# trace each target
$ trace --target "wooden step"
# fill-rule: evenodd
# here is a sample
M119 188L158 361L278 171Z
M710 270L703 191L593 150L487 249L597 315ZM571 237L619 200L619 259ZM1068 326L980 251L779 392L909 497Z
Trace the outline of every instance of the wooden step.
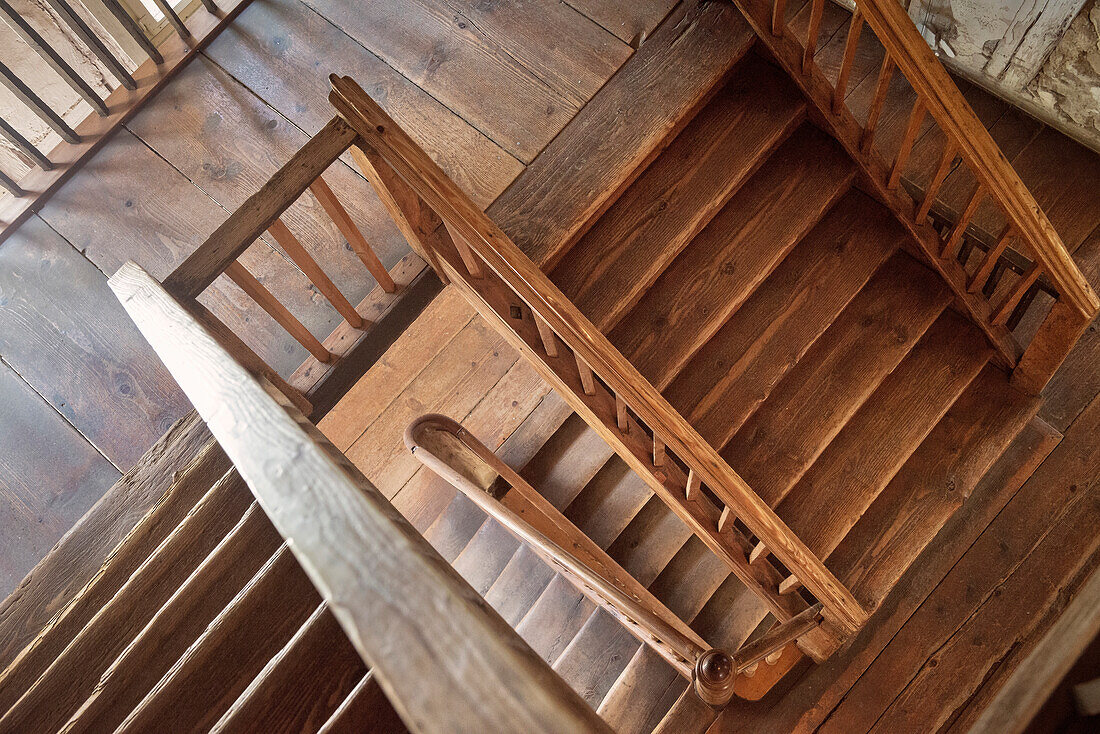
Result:
M691 530L668 507L660 498L653 496L609 547L608 552L624 569L644 585L648 586L692 535Z
M452 565L481 596L485 595L520 548L521 543L499 523L488 518L468 544L454 561Z
M713 646L727 650L736 650L747 641L757 627L760 620L766 616L768 609L756 595L749 592L741 581L731 574L724 580L693 621L692 627Z
M656 597L680 618L690 623L726 577L730 575L728 565L707 548L697 536L692 535L669 562L649 587Z
M950 291L934 273L906 255L898 253L879 270L798 363L785 376L766 401L736 434L722 455L762 499L775 507L888 373L893 370L950 301Z
M35 569L0 607L0 635L11 660L0 675L0 712L9 709L112 597L230 467L229 460L194 413L176 424L105 496ZM102 566L82 568L87 558L103 555ZM131 517L131 504L149 508ZM109 542L112 536L118 538L117 545ZM14 648L26 639L21 651Z
M613 455L567 508L564 515L601 548L607 549L641 510L654 494L648 485L617 456Z
M92 692L101 675L188 577L238 522L252 501L252 496L236 472L230 471L214 484L183 520L135 571L127 581L97 612L0 720L0 730L21 731L36 727L58 729Z
M595 609L595 605L559 575L555 574L536 602L515 627L520 636L545 660L552 664L568 646Z
M704 734L717 718L719 712L711 708L701 701L695 693L693 688L689 687L677 698L675 703L665 716L653 730L653 734Z
M486 601L496 609L509 625L515 627L535 604L539 597L556 574L547 564L524 544L511 558L503 571L485 594Z
M232 600L283 541L257 503L253 504L239 522L165 604L102 675L93 692L66 724L66 731L113 731Z
M968 497L997 460L1038 411L1042 399L1013 390L1004 371L986 365L840 543L830 558L830 567L865 605L876 608L927 544Z
M642 645L604 698L598 709L600 716L619 734L649 734L665 715L688 684L670 665L647 645Z
M555 671L594 708L598 708L609 690L642 644L630 633L620 621L601 609L596 609L553 665Z
M180 658L150 693L139 704L119 728L119 732L142 732L167 729L192 731L212 727L269 661L303 625L311 612L319 606L321 599L285 545L261 569Z
M723 88L572 248L550 275L552 280L599 329L607 330L631 307L669 263L766 159L771 150L784 140L804 117L806 105L789 80L778 70L755 57L738 66L732 82Z
M304 624L255 678L210 731L219 734L258 732L294 734L298 732L315 731L325 724L341 703L354 689L367 673L367 668L326 605L322 603Z
M383 732L387 734L404 734L408 730L391 705L372 673L367 673L319 730L317 734L361 734L365 732Z
M776 509L781 518L820 557L826 559L992 356L983 334L964 317L948 309L934 323L905 359L880 385L834 439Z
M791 370L860 290L882 262L904 242L905 234L887 210L863 194L854 190L846 194L688 364L664 392L669 400L713 446L721 449L768 396L784 375Z
M856 170L837 143L812 125L805 124L784 142L686 247L610 334L611 342L659 389L665 386L785 258L848 188Z

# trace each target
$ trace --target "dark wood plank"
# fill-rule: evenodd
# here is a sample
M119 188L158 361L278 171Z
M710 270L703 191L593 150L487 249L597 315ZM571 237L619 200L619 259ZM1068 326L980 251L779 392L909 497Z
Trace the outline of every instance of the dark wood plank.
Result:
M262 731L292 733L318 730L329 718L367 672L366 666L327 607L322 604L259 674L213 729L221 733Z
M667 711L671 702L666 700L666 693L678 685L682 687L686 682L675 670L647 645L642 645L635 654L605 697L598 710L601 717L611 725L615 731L627 734L650 732L655 724Z
M251 4L219 41L211 44L206 55L307 134L316 134L332 115L327 98L329 73L345 74L360 81L371 94L403 128L407 130L478 205L485 207L522 171L522 164L453 112L298 0L270 0Z
M192 412L169 429L147 453L85 513L0 605L0 667L5 668L33 637L75 597L100 569L107 557L172 486L179 473L214 442L198 415ZM62 457L89 459L91 447L82 449L67 445L63 450L50 452L50 462L35 460L26 464L42 470L48 467L54 478L50 486L60 486ZM179 521L199 495L192 495L190 504L184 501L181 514L172 521L165 522L159 532L148 537L151 544L140 558L131 559L130 571ZM28 428L16 431L15 436L36 436L36 447L42 447L41 431L51 423L45 419L36 421L34 432ZM97 470L107 472L103 475L106 480L117 472L93 457L89 470L92 477ZM4 406L17 406L18 395L29 400L29 391L23 390L3 402ZM16 429L20 423L6 419L2 425ZM16 378L5 368L6 385ZM128 570L116 583L121 584L129 574ZM34 487L44 486L43 482L35 481ZM86 486L95 486L90 477Z
M452 565L480 595L484 596L503 571L515 553L519 550L521 543L500 524L490 519L483 523L468 544L455 559Z
M854 191L845 196L814 230L785 258L765 284L729 320L698 353L664 393L712 445L723 447L788 372L856 295L888 255L903 244L904 234L884 208L874 206L871 199Z
M226 212L129 132L120 132L71 182L54 196L39 215L105 273L113 273L128 260L135 260L160 280L164 278L226 218ZM225 278L221 278L199 300L243 339L275 370L286 376L302 363L306 354L270 317ZM340 320L334 309L315 299L305 279L295 267L263 241L256 242L240 259L315 335L327 335Z
M661 389L714 334L768 276L846 190L856 169L840 148L817 129L807 124L785 142L678 256L608 337L654 385Z
M934 323L896 369L888 375L781 502L776 511L819 556L826 559L883 490L993 354L980 331L960 315L948 310ZM1006 390L1005 399L1011 399L1012 391Z
M693 535L680 549L651 584L650 589L674 614L688 622L692 621L720 585L729 574L729 567Z
M635 473L617 455L610 458L577 497L569 505L563 514L600 547L606 549L645 505L653 495L652 489Z
M36 564L118 477L120 472L8 366L0 364L0 443L4 448L0 462L0 535L3 539L3 551L0 555L0 594L8 597L0 607L0 662L4 668L73 590L59 568L36 568ZM75 565L74 572L80 576L82 557L56 554L55 566ZM74 585L79 588L85 578Z
M498 17L510 14L461 2L439 4L423 1L373 3L369 12L327 0L308 0L312 8L525 163L529 163L626 58L630 48L569 7L559 4L542 5L529 16ZM530 24L538 18L546 24L538 36L530 39L537 51L517 52L512 33L529 35ZM566 55L582 56L600 64L578 75ZM532 64L553 64L545 70Z
M310 139L209 59L202 56L132 122L128 129L226 210L235 211ZM340 232L313 196L305 193L280 218L352 304L361 301L376 283ZM385 267L391 269L409 248L381 204L372 187L347 165L337 161L323 175ZM275 247L275 239L268 233L262 236Z
M94 689L70 720L79 731L114 731L242 589L281 544L282 540L257 504L253 503L238 522L202 561L191 576L176 590L144 628L138 631L97 681Z
M485 594L485 599L511 626L515 626L534 604L555 575L553 570L524 544L511 558L503 570Z
M607 549L609 554L629 573L645 585L649 585L692 535L692 531L659 497L653 496L648 501Z
M830 564L863 601L876 607L916 557L915 550L924 548L953 514L974 491L980 480L1035 414L1040 400L1011 390L1004 372L988 365L969 386L860 519L832 554Z
M573 640L553 665L554 670L574 688L589 705L596 709L642 643L628 633L622 623L602 609L596 609Z
M122 471L128 469L173 423L187 412L190 405L108 288L105 275L38 217L31 217L0 249L0 354L44 398Z
M538 655L550 664L559 657L595 610L595 605L582 594L568 581L556 574L534 605L516 626L516 630Z
M610 448L580 417L574 414L567 419L522 471L522 475L552 504L559 509L565 509L613 454Z
M551 279L600 330L608 331L641 296L690 241L753 174L802 119L806 105L779 70L753 58L736 70L734 79L715 96L593 226L551 273Z
M358 734L375 731L396 734L404 734L408 731L383 692L377 680L372 674L368 673L356 686L325 725L319 730L319 734Z
M548 270L559 255L610 204L652 158L695 113L753 42L754 36L736 10L716 3L694 4L680 4L654 34L532 162L529 172L486 211L533 261Z
M777 504L877 386L900 361L949 302L950 293L936 275L906 255L899 254L887 261L792 370L790 370L757 412L745 422L722 455L766 503Z
M629 3L621 3L614 0L568 0L568 4L575 8L626 43L637 46L649 36L676 4L675 0L641 0Z

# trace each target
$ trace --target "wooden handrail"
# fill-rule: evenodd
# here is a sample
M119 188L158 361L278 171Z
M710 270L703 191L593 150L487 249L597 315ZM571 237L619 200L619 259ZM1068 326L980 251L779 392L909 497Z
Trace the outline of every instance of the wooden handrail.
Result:
M1030 246L1032 253L1064 299L1068 300L1083 317L1091 320L1100 310L1100 300L1082 274L1050 222L999 147L976 115L903 8L896 0L857 0L858 11L877 36L891 58L917 93L927 111L936 121L958 154L964 158L984 189L997 201L1017 231Z
M611 732L590 707L506 624L358 471L275 388L251 376L194 317L150 275L130 261L109 280L111 288L207 424L244 479L361 656L371 666L402 719L413 731L460 731Z
M468 247L573 351L581 364L594 371L663 442L668 450L680 457L709 489L742 520L823 604L829 617L848 633L861 627L868 616L851 593L723 459L547 277L440 169L430 157L350 78L331 75L330 102L359 136L357 144L379 154Z
M404 442L417 459L455 487L576 586L579 591L622 622L628 631L668 661L682 676L692 681L700 698L715 708L726 705L733 695L734 676L754 670L757 663L818 626L821 621L821 604L814 605L730 655L726 651L710 648L705 641L571 523L516 472L455 421L442 415L428 414L417 419L407 427Z

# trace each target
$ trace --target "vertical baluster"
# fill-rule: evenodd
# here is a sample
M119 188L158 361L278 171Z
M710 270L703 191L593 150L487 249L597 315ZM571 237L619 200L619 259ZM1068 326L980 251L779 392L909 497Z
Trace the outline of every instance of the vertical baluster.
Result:
M0 0L0 11L6 22L57 74L101 116L106 116L108 112L106 105L96 92L75 71L10 5L7 0Z
M326 363L331 361L333 356L312 333L247 270L239 262L235 261L225 269L225 274L259 305L297 341L313 355L319 362Z
M811 14L809 22L807 37L803 55L802 68L804 75L809 75L811 68L819 34L825 0L812 0Z
M768 551L766 544L761 541L756 544L750 553L749 558L749 563L755 563L767 555Z
M997 289L1004 274L1009 268L1006 260L1000 258L996 263L990 276L982 289L983 295L987 298L991 298Z
M701 486L701 482L697 474L694 470L689 468L687 480L685 488L685 498L689 501L693 501L698 495Z
M724 506L719 518L717 529L718 534L724 534L731 529L735 518L730 507L728 506Z
M206 10L211 13L217 14L219 10L215 1L216 0L201 0L202 3Z
M116 19L128 34L155 64L160 65L164 63L163 56L138 24L120 4L117 0L102 0L107 9Z
M997 325L1004 324L1012 313L1017 304L1036 282L1040 276L1042 271L1038 263L1033 263L1029 269L1021 276L1019 280L1012 288L998 307L992 318L992 324Z
M446 286L448 280L439 260L438 255L426 238L440 223L434 213L409 186L405 181L400 178L377 152L370 148L353 145L350 150L353 158L376 192L381 202L410 246L423 256Z
M1034 283L1027 291L1014 310L1006 322L1005 326L1010 331L1014 331L1029 309L1035 298L1042 289L1040 283Z
M558 357L557 339L555 334L546 322L536 313L532 311L533 317L543 345L544 350L549 358L554 358Z
M875 133L889 88L894 68L892 58L888 54L884 57L868 114L868 118L864 128L860 145L862 151L866 153L871 150Z
M790 575L779 584L778 591L780 595L785 595L793 592L801 587L801 581L794 575Z
M664 442L656 432L653 433L653 464L656 468L664 465L666 460L666 448Z
M595 385L593 372L584 360L578 354L574 354L584 394L590 396L596 394Z
M37 116L66 141L73 144L81 142L79 136L65 121L38 97L35 93L4 64L0 62L0 82L12 92L21 102L29 107Z
M848 82L862 29L863 23L862 15L858 9L853 13L850 23L843 58L834 92L833 105L833 112L839 114L843 108L847 90Z
M945 146L941 154L941 158L934 174L927 187L923 201L915 217L917 223L923 223L934 202L939 189L949 172L955 153L954 147L949 141L945 141Z
M483 274L481 266L481 261L471 248L465 238L456 232L449 223L444 222L445 228L453 244L464 264L470 276L476 279L482 278Z
M984 197L984 187L979 184L959 219L955 225L940 254L942 258L953 257L957 246L963 235L973 218L979 205Z
M777 36L782 35L785 20L786 0L773 0L772 29L772 34Z
M106 47L69 5L65 0L45 0L50 6L70 28L74 33L110 71L118 80L123 87L131 91L136 90L137 84L124 66Z
M51 170L53 166L52 162L44 155L29 141L7 123L4 119L0 118L0 134L12 143L15 147L34 161L42 170Z
M22 197L26 195L26 192L12 179L0 170L0 186L16 197Z
M629 425L627 409L627 404L617 393L615 397L616 407L616 422L618 430L625 435L629 430Z
M914 103L904 134L887 183L887 188L892 190L896 188L899 183L921 125L926 113L926 109L922 101L918 97Z
M275 220L268 229L276 241L293 261L349 324L354 328L359 329L363 328L363 320L353 306L336 286L280 218Z
M395 293L396 286L388 272L334 193L321 176L310 185L310 189L321 205L380 286L388 293Z
M992 272L995 265L1006 248L1009 241L1013 235L1011 225L1006 225L995 245L987 251L982 262L971 278L968 284L968 292L977 293L982 288Z
M167 21L182 39L187 40L191 38L191 34L168 0L154 0L154 2L164 15Z

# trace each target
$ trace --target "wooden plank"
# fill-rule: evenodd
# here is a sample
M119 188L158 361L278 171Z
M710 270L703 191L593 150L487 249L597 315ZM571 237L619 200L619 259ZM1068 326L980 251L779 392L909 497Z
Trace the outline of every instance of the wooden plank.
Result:
M685 367L664 393L672 404L683 413L711 444L722 448L764 400L786 372L792 368L853 298L888 256L903 244L904 234L884 208L875 207L869 198L855 191L846 195L777 267L763 288L747 300Z
M479 206L487 206L523 169L522 164L453 112L298 0L272 0L250 5L219 42L212 43L206 55L306 133L315 134L329 120L331 109L326 100L328 73L339 72L370 83L371 94L416 139ZM315 62L320 58L327 60L323 65Z
M236 210L303 146L309 137L204 55L186 70L131 123L128 129L228 211ZM340 232L311 196L302 196L280 218L351 303L358 303L374 286L354 252L349 251ZM385 213L369 185L352 169L342 162L329 167L324 175L340 193L354 221L359 225L386 267L393 267L407 251L407 245ZM264 233L265 240L277 245L277 237ZM241 33L235 25L228 34Z
M907 256L898 254L885 264L774 390L762 407L745 422L723 454L765 502L777 504L888 373L894 368L948 304L949 292L934 274ZM850 376L840 385L833 379L838 373Z
M661 148L688 122L755 39L739 14L718 4L690 5L680 4L648 40L531 163L530 171L486 211L540 267L551 268L559 254L609 206ZM635 111L629 124L620 112L625 108ZM578 171L577 160L586 161Z
M383 692L376 678L369 672L356 686L333 715L319 731L319 734L358 734L365 731L380 731L404 734L408 731Z
M105 276L40 219L33 216L0 249L0 315L0 352L11 367L122 471L130 468L170 425L189 410L188 402L108 289Z
M843 152L817 129L805 125L783 144L661 275L630 312L611 333L609 338L659 390L667 386L673 377L751 295L847 189L855 170Z
M633 576L648 587L675 554L692 536L692 530L658 497L652 496L608 547L609 554Z
M761 61L753 60L738 69L732 82L722 89L592 227L552 272L551 279L599 329L608 331L640 297L660 274L801 121L806 106L779 72Z
M596 710L641 643L627 631L619 620L602 609L597 609L554 663L553 669L575 689L588 704Z
M515 627L533 605L555 575L553 570L524 544L512 557L485 594L485 598L510 626Z
M949 311L939 317L896 369L887 376L778 506L777 511L819 556L827 559L848 531L862 516L992 356L981 332L963 317Z
M334 118L290 158L263 186L248 197L200 246L178 265L164 281L168 289L179 298L195 298L205 290L229 264L237 259L282 213L294 201L354 142L355 134L341 119Z
M729 574L728 568L693 535L669 562L650 586L651 592L683 620L692 621L709 598Z
M280 546L283 540L267 519L259 505L253 502L236 524L158 611L143 629L137 630L122 652L103 673L94 689L66 725L81 731L103 731L117 728L187 650L219 616Z
M132 638L154 615L229 530L238 522L252 500L244 484L234 472L229 472L215 483L187 516L143 562L135 572L72 639L41 676L32 677L22 685L17 681L25 671L10 668L4 688L15 696L21 690L26 690L0 720L0 724L15 731L40 725L60 728L94 689L101 675Z
M647 645L642 645L635 654L600 704L597 713L617 731L626 732L649 732L666 712L671 703L665 698L668 691L683 687L686 683L670 666Z
M613 456L586 485L565 510L565 515L600 547L607 548L626 527L652 496L652 491L618 456Z
M146 101L167 85L174 75L196 56L224 29L231 25L240 12L249 4L247 0L223 0L221 14L195 13L189 18L188 26L194 38L189 44L178 37L170 37L160 48L164 63L158 64L149 59L132 73L137 89L129 90L122 86L117 87L103 100L111 113L108 117L89 115L76 128L80 143L60 145L48 153L54 166L52 170L33 169L18 182L31 195L21 198L9 197L0 210L0 221L4 225L0 237L0 243L33 213L40 210L46 199L55 193L125 125Z
M556 574L534 605L516 626L516 631L538 655L549 663L557 660L594 611L596 606L569 582Z
M91 445L6 364L0 366L0 442L5 447L0 462L0 534L3 538L3 552L0 556L0 594L11 594L0 607L0 636L3 668L29 642L73 589L57 568L38 569L35 565L119 476L118 470ZM82 567L81 557L69 558L66 553L65 561L74 564L77 577L95 570ZM77 589L86 580L86 576L74 585Z
M192 412L171 427L149 451L85 513L0 605L0 667L5 668L54 616L58 616L96 574L107 557L121 541L133 532L144 533L148 525L139 522L173 485L175 472L181 472L214 441L200 419ZM176 518L165 523L159 534L150 536L144 554L130 560L130 570L121 575L116 583L120 584L146 555L178 521L191 505L186 505ZM76 450L51 452L50 470L58 474L57 457L80 456ZM99 607L96 603L87 614L85 620ZM161 507L170 508L175 502L162 502ZM13 421L5 420L4 426L17 426ZM27 429L22 435L41 435ZM33 466L46 467L47 463L35 462ZM6 400L4 405L15 405L14 400ZM45 426L49 424L40 420L36 425ZM129 547L139 547L135 541ZM90 479L87 486L95 486Z
M569 0L569 4L623 41L637 48L648 38L677 3L673 0L643 0L627 4L620 3L613 0Z
M104 272L112 273L130 258L142 264L157 278L164 278L221 224L226 215L212 200L129 132L120 132L72 182L57 193L40 213L41 218ZM224 278L199 300L255 350L264 361L281 374L289 374L303 361L306 351L295 345L276 323ZM336 312L315 298L302 273L261 239L243 254L240 261L270 287L313 333L328 334L340 320Z
M422 1L379 3L367 14L327 0L309 0L308 5L511 153L528 164L625 60L630 48L564 4L524 6L528 14L518 14L502 6L489 8L461 1L444 6Z
M274 656L210 731L219 733L264 731L271 732L296 732L319 729L368 672L366 666L327 607L323 602L280 651Z

